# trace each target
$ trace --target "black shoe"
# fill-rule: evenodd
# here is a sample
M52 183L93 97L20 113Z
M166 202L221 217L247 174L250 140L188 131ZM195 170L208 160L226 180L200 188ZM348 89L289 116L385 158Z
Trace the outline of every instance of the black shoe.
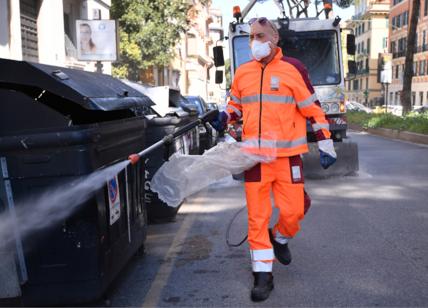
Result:
M269 296L274 287L273 282L273 276L271 272L253 272L254 280L254 286L252 290L251 291L251 297L252 301L256 301L257 302L266 300Z
M287 265L291 263L292 258L291 253L288 247L288 243L284 244L281 244L276 241L275 241L274 237L272 233L272 229L269 229L269 234L270 240L273 246L274 253L277 260L284 265Z

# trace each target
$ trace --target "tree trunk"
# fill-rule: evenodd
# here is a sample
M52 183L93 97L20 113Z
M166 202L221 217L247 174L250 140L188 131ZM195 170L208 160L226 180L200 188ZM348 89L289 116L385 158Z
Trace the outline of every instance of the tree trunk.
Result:
M410 24L408 29L407 44L404 73L403 78L403 88L401 94L401 103L403 107L403 114L407 114L412 108L411 101L412 89L411 89L413 73L413 62L415 49L416 33L417 26L419 13L420 9L420 0L412 0L412 8Z

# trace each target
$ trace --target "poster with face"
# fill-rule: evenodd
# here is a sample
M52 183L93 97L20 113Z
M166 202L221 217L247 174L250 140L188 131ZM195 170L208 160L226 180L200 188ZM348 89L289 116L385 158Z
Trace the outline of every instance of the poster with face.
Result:
M116 24L115 20L76 20L77 59L83 61L117 61L117 37Z

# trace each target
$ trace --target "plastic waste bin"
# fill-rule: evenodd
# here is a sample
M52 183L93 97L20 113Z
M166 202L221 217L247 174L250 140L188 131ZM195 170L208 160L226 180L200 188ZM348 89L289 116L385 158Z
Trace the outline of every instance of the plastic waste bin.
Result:
M149 222L154 223L161 223L174 221L180 206L175 208L170 207L159 199L156 193L150 191L150 182L155 173L168 158L174 153L179 152L186 154L199 154L199 141L198 126L191 130L180 137L176 138L173 143L157 150L153 152L145 159L146 169L145 177L146 182L145 187L145 203L147 207L148 217ZM148 146L160 140L165 135L173 133L181 127L193 121L197 120L196 116L184 111L179 108L174 108L171 112L164 117L152 117L148 122L146 141Z
M162 139L166 135L176 132L181 127L194 121L198 120L198 112L195 106L191 104L186 104L186 99L181 95L179 91L168 87L148 87L144 85L128 81L124 81L128 85L141 92L150 96L155 104L151 111L147 111L148 125L146 132L146 139L147 147ZM161 223L174 221L180 206L175 208L170 207L159 199L156 193L152 192L150 188L150 182L155 173L168 158L174 153L179 152L186 154L199 154L199 128L195 127L183 135L175 138L174 142L158 149L154 151L144 159L146 167L145 178L145 202L147 209L149 223Z
M128 155L145 148L146 117L136 115L139 110L148 108L152 103L150 99L111 76L32 63L0 59L0 207L3 215L11 211L11 206L19 207L22 199L30 197L62 182L78 179L99 169L125 159ZM20 296L24 305L68 305L95 300L100 297L127 262L143 245L145 240L147 220L144 204L144 163L133 166L129 166L97 191L70 216L53 225L24 237L16 236L13 247L0 248L0 255L4 255L9 251L9 265L16 266L16 272L2 273L0 268L0 286L11 286L0 297ZM115 196L112 204L111 194Z

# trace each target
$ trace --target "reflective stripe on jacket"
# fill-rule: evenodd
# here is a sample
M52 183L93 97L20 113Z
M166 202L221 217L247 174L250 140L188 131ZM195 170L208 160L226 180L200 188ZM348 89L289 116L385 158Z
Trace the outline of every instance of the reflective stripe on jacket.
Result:
M229 114L232 121L242 117L243 121L243 140L248 140L251 145L259 149L268 149L270 154L274 148L277 156L292 156L307 152L308 148L306 138L306 118L310 119L315 132L322 132L321 139L330 138L328 123L318 101L315 93L308 80L306 71L303 65L296 59L284 57L280 48L277 48L277 52L273 60L263 68L261 62L253 61L243 64L237 69L231 90L231 97L226 110Z

